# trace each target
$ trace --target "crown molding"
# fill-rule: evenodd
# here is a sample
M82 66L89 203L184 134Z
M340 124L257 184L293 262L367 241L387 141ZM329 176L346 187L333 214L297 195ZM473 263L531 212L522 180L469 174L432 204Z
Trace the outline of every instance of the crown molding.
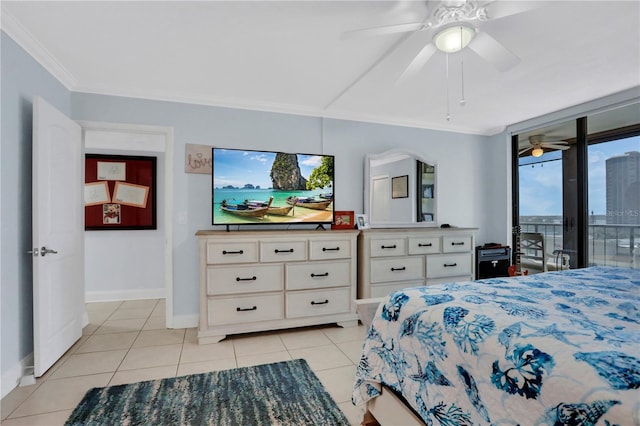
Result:
M77 85L77 80L26 28L22 25L20 21L4 8L3 6L0 11L1 18L0 21L0 29L9 36L62 84L69 90L73 90Z

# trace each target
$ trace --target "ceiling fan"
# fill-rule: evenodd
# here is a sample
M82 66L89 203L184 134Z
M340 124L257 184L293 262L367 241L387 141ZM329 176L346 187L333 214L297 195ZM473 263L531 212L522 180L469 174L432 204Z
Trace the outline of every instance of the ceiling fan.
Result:
M479 29L475 23L502 18L531 10L540 6L542 2L514 1L484 1L462 0L435 1L427 0L428 16L421 22L407 23L355 30L343 33L343 38L347 38L360 35L380 35L423 31L432 33L432 40L419 51L402 74L398 80L403 80L418 72L437 51L448 53L454 53L468 47L501 71L505 71L515 66L521 59L487 33Z
M519 157L530 150L533 157L539 157L543 155L545 149L556 150L566 150L570 148L567 141L558 139L549 141L545 139L545 135L541 134L529 136L529 146L519 150Z

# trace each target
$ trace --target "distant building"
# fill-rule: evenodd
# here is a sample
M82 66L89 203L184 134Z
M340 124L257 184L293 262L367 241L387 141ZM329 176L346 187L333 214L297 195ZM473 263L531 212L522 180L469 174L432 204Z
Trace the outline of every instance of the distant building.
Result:
M606 160L606 224L630 224L635 225L640 224L640 152L636 151L628 152L623 155L613 157Z

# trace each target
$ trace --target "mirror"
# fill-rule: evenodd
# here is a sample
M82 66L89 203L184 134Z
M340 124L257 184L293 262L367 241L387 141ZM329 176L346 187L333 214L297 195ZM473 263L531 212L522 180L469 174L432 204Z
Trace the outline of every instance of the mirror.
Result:
M364 186L364 210L369 220L370 226L374 228L422 227L437 226L437 201L436 196L437 166L435 162L426 160L416 154L403 150L391 150L378 154L370 154L365 157Z

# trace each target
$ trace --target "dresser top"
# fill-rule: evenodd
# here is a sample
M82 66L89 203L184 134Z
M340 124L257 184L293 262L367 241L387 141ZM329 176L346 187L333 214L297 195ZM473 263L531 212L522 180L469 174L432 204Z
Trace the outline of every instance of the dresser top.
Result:
M309 229L305 230L236 230L232 231L216 230L198 230L195 235L200 237L213 236L226 236L230 238L249 235L262 236L280 236L282 237L300 235L312 235L323 236L345 234L357 234L359 231L355 229L337 230L318 230Z
M432 234L439 234L437 235L452 233L473 233L477 232L478 228L469 228L451 227L447 228L433 227L424 227L420 228L416 227L410 227L408 228L370 228L361 230L361 234L370 234L393 233L409 233Z

